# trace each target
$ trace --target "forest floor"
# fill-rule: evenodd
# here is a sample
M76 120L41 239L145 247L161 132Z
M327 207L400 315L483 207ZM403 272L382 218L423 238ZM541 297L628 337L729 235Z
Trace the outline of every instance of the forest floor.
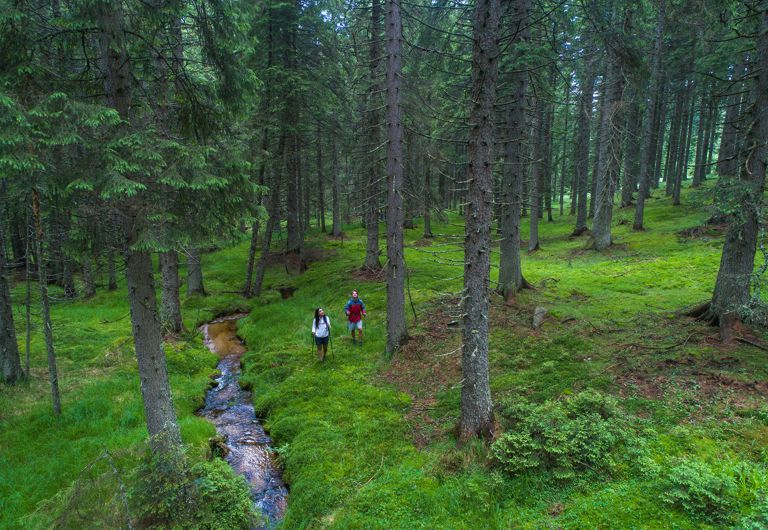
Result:
M487 528L768 527L768 367L764 329L751 331L733 346L720 345L717 330L681 315L681 311L710 297L722 249L722 229L702 225L710 214L711 188L685 192L682 206L672 207L665 197L648 200L646 232L631 232L632 209L615 211L615 245L603 254L585 250L586 236L570 238L574 218L565 215L540 223L542 250L523 257L523 272L532 286L509 304L494 295L490 316L491 386L501 433L512 428L515 407L523 404L546 420L557 407L590 391L617 398L623 431L610 433L626 442L605 447L599 465L578 463L567 477L544 461L532 470L510 472L480 441L457 448L453 432L459 418L461 325L457 298L461 287L462 219L454 214L433 226L436 238L423 240L420 226L406 234L410 341L391 359L385 358L385 286L382 279L358 274L365 249L365 231L348 225L345 239L332 239L313 229L307 242L317 259L302 276L289 275L277 259L268 272L264 297L246 301L236 294L244 276L248 242L203 256L209 297L187 297L183 304L187 329L224 312L251 310L238 329L250 349L244 358L243 382L252 387L256 409L272 437L291 492L284 527L395 528ZM124 289L83 302L56 301L53 316L60 360L64 415L55 419L48 410L44 351L37 326L33 335L33 382L0 392L0 528L51 518L56 502L39 503L83 481L98 482L105 472L93 464L108 450L121 470L129 470L143 447L144 428ZM167 345L175 400L185 440L204 458L214 428L193 414L201 403L215 360L192 332ZM353 346L346 334L342 309L352 288L358 289L368 308L365 347ZM335 331L331 356L318 364L308 335L312 313L319 305L325 307ZM536 306L549 312L540 329L531 325ZM295 287L293 296L283 300L277 288ZM22 284L13 293L23 301Z

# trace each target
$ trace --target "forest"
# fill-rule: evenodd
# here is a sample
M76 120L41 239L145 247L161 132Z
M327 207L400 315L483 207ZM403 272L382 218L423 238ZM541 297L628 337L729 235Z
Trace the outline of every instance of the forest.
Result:
M0 528L398 528L768 528L768 215L763 210L768 149L768 0L0 0Z

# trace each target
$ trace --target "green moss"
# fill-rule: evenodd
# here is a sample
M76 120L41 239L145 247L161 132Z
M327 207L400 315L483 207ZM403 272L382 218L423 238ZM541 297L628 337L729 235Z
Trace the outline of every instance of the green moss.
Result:
M204 457L212 427L196 415L216 360L202 346L195 327L216 315L235 310L251 310L238 328L249 347L242 382L252 388L257 410L274 440L292 492L284 527L392 528L699 527L708 523L697 514L660 500L665 473L683 459L712 467L718 460L743 461L757 470L768 454L768 433L760 400L744 401L746 393L696 382L708 375L743 385L768 378L763 352L745 345L725 352L703 341L709 330L674 313L710 297L723 244L717 232L694 238L679 237L680 230L701 224L707 217L708 190L684 193L682 207L669 207L667 199L652 199L647 204L646 232L633 232L628 225L615 226L616 245L602 254L584 250L586 238L569 239L574 219L565 216L540 224L542 251L523 256L524 275L537 289L521 293L512 308L493 297L491 345L492 390L495 401L523 398L533 404L562 400L590 389L615 395L623 409L637 417L647 453L638 463L617 463L609 475L578 474L565 486L549 472L510 477L500 474L482 443L456 449L450 430L459 418L460 386L454 380L439 388L429 412L435 439L419 450L413 443L411 399L388 383L381 373L391 366L385 356L385 290L383 282L358 280L352 273L360 264L365 250L365 231L348 225L343 243L311 231L308 243L313 253L325 255L300 276L290 276L279 265L268 269L263 297L249 301L236 294L242 287L248 243L203 255L207 296L184 297L184 322L190 334L166 348L181 430L194 458ZM126 470L136 467L146 433L130 333L125 289L113 293L101 292L90 301L54 302L53 315L61 372L64 415L58 419L49 414L43 342L36 319L32 344L33 382L0 391L0 526L13 526L43 500L65 490L86 466L109 448ZM406 233L411 332L427 332L439 297L455 297L461 288L461 219L452 213L446 223L434 223L435 240L423 247L420 228ZM342 308L352 288L359 289L368 309L364 348L352 346L344 328ZM333 324L332 353L324 364L317 363L309 332L312 311L320 305L325 308ZM760 521L760 507L749 500L762 488L757 471L740 483L729 517L734 521ZM461 341L457 330L435 340L428 339L419 354L425 357L454 351ZM545 306L550 316L539 331L529 329L534 306ZM288 284L298 288L294 297L283 301L273 287ZM631 211L617 211L616 221L631 218ZM418 315L418 326L411 320L410 301ZM24 300L21 284L14 291L15 300Z

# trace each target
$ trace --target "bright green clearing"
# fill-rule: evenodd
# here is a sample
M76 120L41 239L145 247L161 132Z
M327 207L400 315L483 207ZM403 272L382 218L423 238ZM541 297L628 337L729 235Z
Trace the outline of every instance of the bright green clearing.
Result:
M291 491L284 528L631 528L768 527L768 409L764 392L768 373L767 352L746 344L727 348L716 345L716 332L675 313L710 296L723 242L717 232L687 239L677 234L706 220L710 190L684 194L682 207L670 207L667 199L651 199L647 207L646 233L631 232L632 210L615 212L615 247L604 253L584 252L585 238L569 239L573 219L567 215L541 224L542 251L523 258L524 274L537 290L523 292L512 307L493 297L491 350L493 398L502 411L507 403L546 404L592 389L618 397L633 444L611 449L611 465L584 470L565 481L541 470L511 476L503 472L483 443L457 448L450 431L459 419L459 326L449 326L461 285L461 218L453 214L433 227L435 240L421 241L421 226L406 235L410 296L418 321L409 310L412 343L391 361L382 354L385 340L385 283L355 279L366 245L363 228L347 226L344 240L330 240L313 227L307 245L320 256L303 276L288 276L282 266L270 267L265 286L291 285L298 288L294 297L283 301L274 290L250 302L233 293L242 287L248 243L204 256L207 296L184 299L185 325L191 330L214 315L250 308L239 329L250 350L244 359L244 383L252 385L256 405L274 439ZM0 389L0 527L23 527L38 504L77 480L93 480L87 466L108 449L120 470L129 470L139 457L146 434L131 341L126 294L123 290L83 302L55 302L53 314L65 413L59 419L50 414L44 350L38 324L33 333L31 384ZM183 436L201 459L207 455L213 428L195 415L216 362L194 333L166 347ZM353 347L343 328L343 306L352 287L359 289L368 310L365 347ZM316 306L324 306L334 325L333 353L325 364L317 363L309 338L310 319ZM530 329L535 306L544 306L550 313L541 330ZM19 305L17 323L23 323L23 307ZM23 284L13 294L23 301Z

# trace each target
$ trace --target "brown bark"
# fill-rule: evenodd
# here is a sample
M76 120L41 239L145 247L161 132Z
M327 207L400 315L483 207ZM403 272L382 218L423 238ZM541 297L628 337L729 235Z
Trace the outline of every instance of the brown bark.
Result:
M659 129L658 122L660 118L661 94L663 89L662 74L663 37L666 23L666 7L665 0L660 0L657 17L655 43L650 86L650 96L646 110L645 127L643 137L639 172L638 193L633 224L633 230L642 230L644 222L644 212L645 200L649 196L651 183L658 178L654 175L658 144Z
M151 257L149 252L129 250L126 257L126 274L133 334L146 421L151 446L155 452L165 453L181 445L181 438L172 399L157 307Z
M321 229L321 233L326 233L325 202L325 187L326 183L324 179L322 151L322 134L319 120L316 129L316 137L317 173L318 182L317 189L317 205L318 225Z
M596 123L594 155L592 170L592 177L590 182L589 207L588 216L593 219L597 197L596 193L599 176L601 157L603 151L602 144L605 137L603 132L606 110L607 86L607 72L602 74L599 87L598 106L598 113L596 119Z
M530 214L528 247L527 249L529 253L539 250L540 246L538 231L539 220L542 215L542 194L544 190L544 180L546 177L546 155L545 120L547 119L544 101L540 99L537 102L536 122L533 129L534 133L533 144L534 142L533 157L531 166L532 178L530 196Z
M268 212L268 220L262 237L261 254L258 263L256 267L255 278L253 283L252 294L257 297L261 295L262 287L270 250L272 236L276 227L279 226L280 218L280 174L274 171L269 195ZM276 158L277 159L281 158L284 142L284 137L281 137Z
M622 208L631 206L633 203L634 195L638 185L638 180L640 149L640 136L642 128L642 117L639 99L639 95L636 91L632 91L629 104L629 110L626 114L625 137L625 146L624 167L622 176L621 193L621 201L620 205Z
M586 66L586 71L580 81L581 90L578 108L578 126L574 153L577 190L577 217L573 235L577 236L587 231L587 203L589 168L589 159L592 113L594 96L595 76L593 63L590 59Z
M702 90L701 101L699 107L696 148L696 156L694 164L694 174L692 184L694 188L701 186L705 177L705 165L708 148L707 143L708 139L707 136L708 124L707 122L709 114L708 104L709 98L706 92Z
M404 284L406 274L403 247L403 224L404 220L403 201L403 167L401 91L402 49L402 24L399 0L387 0L387 17L386 21L387 55L386 89L387 95L387 230L387 354L393 354L408 337L405 313Z
M741 78L744 70L743 64L736 64L734 68L732 76L731 90L732 94L727 98L725 115L718 154L717 171L720 176L736 176L738 167L738 138L741 126L742 86Z
M750 290L760 223L760 218L768 159L768 9L763 9L760 13L761 20L758 35L754 93L757 98L747 114L747 131L743 156L745 162L744 171L739 171L740 188L738 209L727 232L712 301L707 316L712 322L721 323L729 313L741 314L750 304Z
M343 228L341 209L341 181L339 168L337 147L335 134L332 131L331 138L332 172L333 174L332 205L333 212L332 233L333 237L341 237Z
M611 56L605 80L606 84L604 112L601 117L602 121L600 130L602 137L599 142L600 150L599 154L600 160L596 190L591 247L595 250L604 250L612 244L611 228L614 196L620 170L621 154L621 130L623 122L623 96L625 80L619 57Z
M5 216L5 208L8 203L5 194L5 180L2 179L2 195L0 195L0 375L5 383L12 384L18 381L22 376L20 359L15 329L11 299L10 285L7 274L6 245L4 234Z
M32 208L35 230L35 251L38 268L38 280L40 291L41 315L43 324L49 373L49 380L54 414L61 415L61 405L55 349L51 322L46 269L43 252L43 246L44 236L41 215L39 193L37 189L33 187L32 194Z
M177 251L168 251L160 253L159 258L162 281L161 299L162 301L161 321L163 329L166 333L172 333L176 334L183 331L183 325L180 302L179 293L180 284L179 279L179 263Z
M501 208L500 225L501 231L498 290L508 300L527 284L523 278L520 253L520 222L522 202L522 186L527 174L526 138L527 134L526 119L526 95L528 84L528 73L521 68L515 68L511 74L510 82L513 101L507 115L507 130L505 146L505 162L501 169L501 179L500 194ZM524 57L523 52L530 37L528 28L530 21L530 9L529 0L517 0L510 6L511 12L510 28L514 31L515 58L514 66Z
M131 228L125 229L126 257L126 274L133 335L139 373L146 420L152 450L156 453L168 453L181 446L181 437L173 406L162 344L161 330L157 312L152 265L149 253L130 249L136 242L136 235ZM104 87L109 105L116 110L125 122L130 123L131 84L132 80L131 66L123 39L125 35L120 3L103 3L98 5L97 20L102 58L105 74ZM128 227L133 227L141 210L140 198L128 198L120 205Z
M82 261L83 296L87 299L93 297L96 293L94 273L94 259L89 248L83 253Z
M187 250L187 294L190 295L197 294L205 296L206 292L204 286L201 259L201 253L200 249L194 247Z
M369 51L370 71L368 102L369 107L367 129L368 135L366 161L368 176L366 186L365 222L367 233L366 252L362 268L371 271L379 271L382 267L379 257L380 253L379 244L379 223L378 218L381 172L379 159L380 129L380 114L378 109L380 105L378 95L381 89L379 79L379 75L381 52L380 46L381 30L381 0L372 0L370 47Z
M433 236L431 225L432 192L432 169L427 160L424 166L424 192L423 196L424 200L424 211L423 215L424 219L424 223L423 238L432 238Z
M473 26L472 79L469 150L468 199L465 226L465 255L463 305L463 325L461 415L459 429L459 442L465 442L477 435L489 440L494 434L494 416L489 384L488 327L490 265L490 224L492 212L492 177L493 147L495 139L494 122L494 111L499 50L498 39L500 8L498 0L478 0L475 5Z
M677 173L676 164L680 147L680 138L682 127L682 117L684 104L682 90L678 89L675 99L675 105L668 137L665 168L664 174L665 184L665 196L673 196L675 181Z

